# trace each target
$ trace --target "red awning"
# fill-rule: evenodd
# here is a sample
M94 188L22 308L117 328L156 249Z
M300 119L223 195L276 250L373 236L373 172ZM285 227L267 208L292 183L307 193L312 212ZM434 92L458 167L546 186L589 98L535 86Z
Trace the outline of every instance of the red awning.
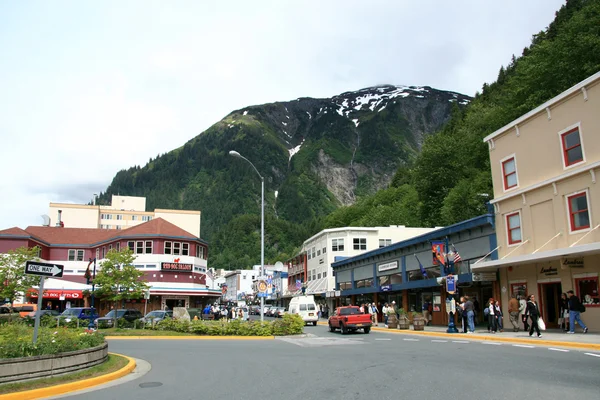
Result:
M49 299L55 299L62 300L64 295L64 300L83 299L83 294L81 290L45 290L43 296L44 299L48 298ZM31 298L37 298L37 291L32 291L29 293Z

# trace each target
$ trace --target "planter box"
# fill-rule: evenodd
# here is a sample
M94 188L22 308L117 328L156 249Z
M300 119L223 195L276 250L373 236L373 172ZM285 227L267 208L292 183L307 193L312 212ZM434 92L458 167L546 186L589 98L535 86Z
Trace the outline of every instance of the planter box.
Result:
M408 330L410 327L410 322L408 318L403 318L401 317L398 322L398 329L404 330Z
M105 341L103 345L92 348L53 355L48 355L18 358L0 359L0 383L16 382L30 379L39 378L57 375L77 370L88 368L106 361L108 354L108 345Z
M396 314L388 314L388 324L387 324L389 329L396 329L398 324L398 320Z
M414 318L413 321L413 327L415 331L418 330L424 330L425 323L425 319L421 318Z

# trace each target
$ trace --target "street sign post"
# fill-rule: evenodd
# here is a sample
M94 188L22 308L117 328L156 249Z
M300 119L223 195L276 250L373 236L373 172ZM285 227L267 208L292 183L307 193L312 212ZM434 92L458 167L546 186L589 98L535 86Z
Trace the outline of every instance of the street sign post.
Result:
M33 344L36 344L40 322L40 318L43 301L44 283L46 277L63 277L64 265L43 263L34 261L26 261L25 274L40 276L40 282L39 286L37 310L35 314L35 320L33 338Z

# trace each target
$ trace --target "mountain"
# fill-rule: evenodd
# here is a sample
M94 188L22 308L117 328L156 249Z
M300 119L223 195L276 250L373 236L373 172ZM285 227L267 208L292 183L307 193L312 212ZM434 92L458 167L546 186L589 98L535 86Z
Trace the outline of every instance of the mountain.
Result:
M282 220L297 223L327 215L340 206L353 204L356 200L388 186L398 167L409 163L416 157L427 135L437 131L450 119L452 111L468 104L472 98L458 93L439 90L428 87L382 85L345 93L326 99L306 98L247 107L234 111L183 146L153 159L145 166L120 171L99 199L101 203L109 201L110 195L116 193L146 197L148 208L198 209L202 211L202 236L209 240L221 228L237 216L248 214L260 215L260 181L247 162L227 155L234 149L251 161L265 178L266 214Z

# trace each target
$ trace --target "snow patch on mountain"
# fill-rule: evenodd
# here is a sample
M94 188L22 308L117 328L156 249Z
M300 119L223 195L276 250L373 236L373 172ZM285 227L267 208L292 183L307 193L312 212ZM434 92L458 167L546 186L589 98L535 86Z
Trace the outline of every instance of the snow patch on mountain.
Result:
M293 148L288 150L289 152L289 160L291 160L292 156L299 152L300 149L305 140L304 138L301 143L297 146Z

